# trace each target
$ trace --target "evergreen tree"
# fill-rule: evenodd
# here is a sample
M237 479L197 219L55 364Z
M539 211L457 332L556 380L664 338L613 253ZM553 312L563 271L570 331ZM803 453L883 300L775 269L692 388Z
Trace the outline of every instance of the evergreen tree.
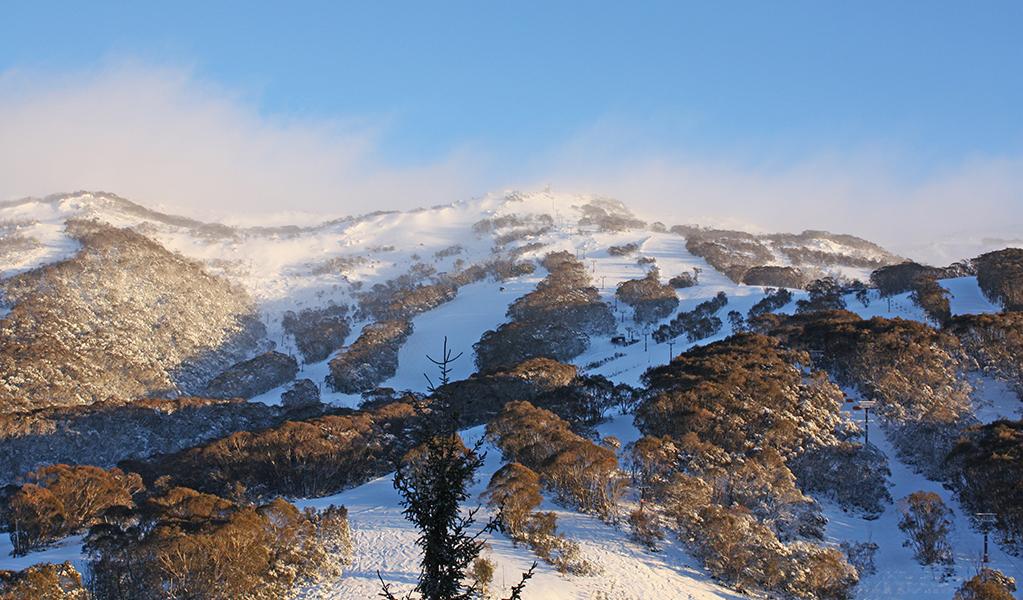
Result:
M416 543L423 551L419 584L404 598L411 599L415 591L421 600L466 600L482 596L479 580L466 586L467 571L480 554L485 543L479 537L491 524L474 534L470 533L479 507L462 516L459 505L470 497L468 489L474 482L476 471L482 466L485 455L479 452L482 438L469 450L456 431L457 416L446 410L428 410L423 408L422 427L416 432L418 445L407 453L394 476L394 485L402 498L403 514L421 531ZM459 357L452 357L445 338L442 359L431 359L440 369L440 386L430 385L430 391L435 392L449 384L450 363ZM532 573L532 568L514 589L511 599L519 598L524 582ZM398 600L390 591L388 584L383 582L383 597ZM437 407L445 407L444 399L437 399Z

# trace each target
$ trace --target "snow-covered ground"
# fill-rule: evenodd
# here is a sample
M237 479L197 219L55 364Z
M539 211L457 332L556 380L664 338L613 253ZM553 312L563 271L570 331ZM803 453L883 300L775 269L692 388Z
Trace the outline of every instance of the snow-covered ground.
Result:
M451 269L456 258L471 262L491 257L492 238L472 235L469 227L481 218L508 214L553 213L557 226L539 240L547 246L523 258L535 258L549 251L569 250L589 269L603 299L613 306L617 283L644 276L647 268L636 263L638 256L654 257L663 279L699 269L699 286L678 290L679 310L688 311L724 290L729 304L717 315L727 323L717 335L699 342L705 344L731 334L724 314L732 310L745 314L764 294L760 287L736 285L686 250L683 237L634 229L621 233L581 232L563 217L586 200L535 194L513 203L498 195L420 212L384 215L313 229L304 234L242 235L217 239L198 235L188 229L157 225L146 231L170 249L207 264L245 286L259 303L271 337L286 351L291 347L279 324L283 312L335 302L353 304L352 282L362 281L366 287L403 273L415 262L429 263L441 272ZM592 577L563 576L541 562L523 597L536 600L599 598L614 600L654 598L740 598L737 593L717 585L674 540L666 539L661 552L652 553L630 541L627 532L547 502L543 509L557 512L561 530L580 544L584 556L602 567L603 574ZM866 521L826 503L829 542L872 541L881 546L875 558L878 573L864 576L855 590L856 599L950 598L962 579L973 575L982 541L953 497L937 483L927 481L898 462L879 427L871 427L870 437L891 459L893 499L921 490L937 491L956 512L956 575L948 580L914 562L896 525L896 508L890 507L878 520ZM302 592L302 597L338 600L375 597L381 589L378 574L400 593L412 586L419 568L414 529L404 518L389 476L334 496L301 502L302 506L346 505L357 547L353 563L339 581ZM484 332L503 324L508 304L529 291L547 274L540 268L535 274L502 283L486 281L462 287L454 300L414 319L415 332L399 351L399 372L381 386L422 391L437 370L428 357L439 358L444 338L454 354L464 354L453 365L452 378L461 379L473 374L472 347ZM635 386L648 367L664 364L689 346L680 337L672 347L648 339L652 327L635 324L627 310L617 313L620 334L634 336L641 341L626 347L613 346L608 339L593 339L590 349L574 360L579 366L601 363L587 372ZM31 219L39 222L23 232L40 240L40 250L0 265L5 277L71 254L77 247L61 233L62 220L88 206L87 199L20 205L0 210L0 219ZM497 593L505 594L535 559L529 551L496 534L490 538L490 557L498 563L494 581ZM1019 418L1020 404L1003 383L976 378L977 416L986 422L1000 416ZM904 295L884 300L871 291L867 306L848 295L848 308L862 316L924 320L923 312ZM80 539L69 539L63 545L14 560L9 540L0 540L0 569L21 569L41 561L81 560ZM940 282L951 292L953 314L998 311L979 291L974 276ZM322 385L328 371L327 361L303 366L299 376L320 383L325 403L355 407L362 398L330 392ZM312 269L331 257L357 255L369 260L347 275L312 275ZM628 416L619 416L600 428L601 435L616 435L624 444L639 437ZM1006 555L992 542L992 566L1023 580L1019 559ZM500 452L490 446L474 492L479 493L500 464ZM609 256L607 248L636 242L639 252L628 256ZM120 226L138 226L138 218L113 213L108 219ZM278 388L253 400L276 404L285 388ZM461 244L465 253L437 259L437 251ZM349 341L353 341L364 323L356 323ZM482 434L478 428L464 434L468 439Z

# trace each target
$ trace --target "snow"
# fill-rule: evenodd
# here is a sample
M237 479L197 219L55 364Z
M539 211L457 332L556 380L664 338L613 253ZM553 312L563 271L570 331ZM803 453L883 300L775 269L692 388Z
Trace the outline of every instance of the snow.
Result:
M593 599L599 592L620 600L651 598L738 599L744 597L714 584L693 559L669 542L661 552L651 553L630 541L627 531L612 528L593 517L562 508L547 500L538 510L554 511L557 515L559 530L580 544L583 557L598 564L604 574L586 577L562 575L541 560L523 595L524 600L563 599ZM401 515L400 499L389 477L383 477L350 491L335 496L302 502L297 506L322 508L332 504L344 504L348 510L355 543L353 563L329 593L319 597L323 590L304 590L300 598L324 597L333 600L374 598L382 589L378 575L393 586L393 591L403 593L415 585L419 557L415 546L416 532ZM504 598L536 558L526 547L515 547L503 535L488 536L489 558L497 563L493 589ZM482 492L493 473L502 466L500 451L491 445L485 444L486 459L471 490L475 496ZM632 428L624 422L627 418L617 419L608 431L626 434L620 430ZM462 433L468 445L482 434L482 427ZM489 514L484 510L479 513L479 526ZM478 506L478 498L474 497L469 506Z
M973 276L942 280L939 283L950 292L951 296L949 299L952 315L991 313L998 312L1002 309L988 300L983 294L977 284L977 278Z
M836 544L844 540L877 543L880 548L875 556L876 574L862 577L855 590L855 598L864 600L890 598L950 599L964 579L970 579L981 565L980 558L983 552L983 535L975 529L953 495L938 482L928 480L895 458L895 452L881 428L875 424L870 429L870 442L880 448L889 458L889 466L892 472L890 493L895 501L921 490L937 493L954 512L955 531L952 537L955 554L955 575L942 579L941 567L922 567L913 558L912 550L902 545L906 537L898 528L899 514L896 506L889 506L877 520L869 521L849 515L833 504L824 502L824 514L829 520L827 531L829 541ZM997 546L992 539L989 543L990 567L1001 570L1008 576L1023 577L1019 559L1008 555ZM863 423L861 414L852 417ZM847 396L856 397L852 391L846 390Z
M620 233L582 232L565 223L574 206L588 199L538 193L509 200L501 193L423 211L385 215L309 229L299 235L251 235L216 239L185 229L155 223L147 235L245 286L256 300L278 350L295 352L279 323L284 312L336 302L354 304L351 282L363 281L365 288L403 273L416 261L430 264L443 273L459 258L469 263L491 257L492 237L469 234L472 223L493 215L550 213L560 225L539 240L548 245L530 258L562 249L577 255L591 272L603 300L613 305L617 283L644 276L648 267L635 264L639 256L655 257L663 280L699 268L699 286L678 290L681 311L688 311L724 290L729 302L717 317L734 310L744 314L764 295L760 287L736 285L685 249L685 240L677 235L636 230ZM604 597L617 600L649 598L740 598L739 594L717 585L669 534L660 552L651 553L631 541L627 532L546 501L543 509L557 512L560 530L580 544L584 557L602 566L603 574L595 577L565 577L541 562L523 597L536 600ZM875 558L878 573L863 577L854 592L857 599L906 598L950 598L962 578L973 576L982 540L956 502L940 484L925 480L898 461L879 427L871 427L871 440L890 457L892 496L897 499L919 490L935 491L956 511L956 576L948 581L913 561L910 550L903 547L894 506L872 522L825 503L828 541L873 541L881 546ZM357 548L353 563L338 582L302 591L299 597L337 599L376 597L381 588L378 574L401 594L413 585L419 569L415 531L404 517L389 476L334 496L299 502L300 506L346 505ZM472 346L484 332L503 324L508 304L532 289L546 274L541 268L532 275L502 283L487 281L462 287L452 301L412 320L415 331L399 351L399 373L380 385L398 390L423 390L437 371L429 357L440 358L444 338L454 354L464 353L453 365L452 379L462 379L473 373ZM15 262L0 262L4 277L72 255L78 247L62 233L64 219L79 212L99 213L95 198L87 194L58 202L33 202L0 208L0 219L31 219L39 222L21 233L39 240L43 247ZM607 361L587 373L603 375L616 382L637 385L647 368L663 364L692 345L679 338L671 347L643 339L655 326L634 324L627 310L616 314L621 335L630 327L641 342L625 347L613 346L607 338L593 338L590 349L573 361L580 366ZM1020 416L1020 403L1003 383L978 376L971 380L980 421ZM504 596L535 559L528 549L514 547L505 537L492 535L490 557L497 562L495 589ZM0 538L0 569L21 569L38 562L72 560L81 569L81 539L75 537L56 547L14 560L8 538ZM847 295L847 307L861 316L926 320L906 294L885 300L870 290L868 306ZM950 292L953 315L998 311L979 291L975 276L941 281ZM303 366L298 376L320 384L323 401L340 406L357 406L362 397L331 392L324 385L329 361ZM311 275L312 268L332 257L357 255L370 260L347 275ZM640 437L629 415L619 415L600 427L600 435L615 435L623 445ZM1008 556L992 541L992 566L1020 579L1019 559ZM478 494L501 465L499 451L487 445L487 459L473 491ZM607 247L635 242L640 250L631 256L608 256ZM107 211L103 217L121 226L137 226L139 219ZM463 254L437 260L435 252L459 243L466 248ZM252 400L277 405L286 385ZM718 335L698 343L705 344L731 335L727 322ZM365 323L354 323L350 344ZM257 225L241 215L233 223ZM466 439L481 435L480 428L465 433ZM305 214L303 224L322 223ZM806 293L793 289L794 301ZM778 312L794 312L793 303ZM395 251L374 251L391 245Z

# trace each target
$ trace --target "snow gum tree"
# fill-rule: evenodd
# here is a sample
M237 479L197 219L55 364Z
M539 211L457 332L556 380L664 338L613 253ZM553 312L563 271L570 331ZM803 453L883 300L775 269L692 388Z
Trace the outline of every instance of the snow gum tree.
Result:
M916 559L923 565L939 564L950 565L954 563L953 549L950 538L953 531L952 510L946 506L938 494L932 492L918 491L899 501L898 506L901 514L899 528L906 533L908 538L904 544L914 549Z

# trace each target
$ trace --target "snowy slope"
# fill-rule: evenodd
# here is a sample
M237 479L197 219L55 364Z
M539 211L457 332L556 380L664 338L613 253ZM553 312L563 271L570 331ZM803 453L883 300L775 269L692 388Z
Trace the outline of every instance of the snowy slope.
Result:
M525 243L540 242L546 246L521 257L529 260L550 251L567 250L580 258L589 270L604 300L613 305L616 284L644 276L647 268L636 263L638 256L655 258L663 279L699 268L699 286L678 290L679 310L687 311L723 290L730 300L718 317L732 310L745 314L765 293L760 287L737 285L688 252L681 236L638 229L613 234L575 227L578 206L589 199L541 194L498 194L423 211L378 215L359 220L269 232L238 228L225 236L146 219L111 207L90 195L2 207L0 218L26 221L24 234L38 239L40 247L28 254L0 258L0 270L7 276L71 255L77 247L61 233L64 219L77 214L95 215L116 225L136 227L174 251L205 262L210 269L244 285L259 303L270 337L285 351L294 351L279 323L284 312L336 303L354 304L353 283L362 282L363 289L406 272L417 261L433 265L439 273L452 269L457 259L470 263L495 256L493 237L473 235L471 226L483 218L512 214L551 214L556 225L546 234L509 245L503 252ZM580 543L584 556L604 568L597 577L564 577L542 562L524 597L539 600L569 598L739 598L738 594L719 586L670 538L661 552L651 553L630 541L626 532L548 503L542 509L557 511L561 530ZM913 561L895 524L895 508L890 508L876 521L865 521L826 504L829 541L876 541L881 547L876 558L878 573L861 578L856 598L950 598L962 578L971 576L980 539L949 493L900 464L878 428L871 427L871 439L892 459L892 496L897 499L920 489L936 491L956 510L958 547L956 579L944 581ZM377 572L401 593L414 583L418 560L413 543L416 533L403 518L390 479L385 477L334 497L305 501L302 505L346 504L356 540L355 562L340 581L301 592L303 597L340 599L373 597L381 590ZM415 332L399 351L399 372L381 386L422 391L437 369L427 357L439 357L445 336L454 353L465 353L453 366L454 380L473 374L472 347L482 333L503 324L508 304L529 291L547 274L542 268L531 275L504 282L486 281L462 287L454 300L414 319ZM653 327L634 324L628 311L618 312L619 334L637 336L641 342L625 347L613 346L607 338L593 338L590 349L573 361L580 366L601 363L587 372L635 386L647 368L667 362L689 346L680 337L672 347L642 339ZM530 552L499 536L491 536L491 557L499 564L494 582L505 593L534 560ZM924 320L923 312L904 295L887 300L871 292L868 306L847 296L848 308L863 316ZM984 420L1018 415L1019 402L998 382L977 380L978 415ZM952 294L953 314L997 311L978 290L975 277L942 281ZM81 546L72 538L65 546L17 559L10 558L10 541L0 538L0 569L20 569L39 561L80 560ZM326 361L302 366L299 377L320 382L325 402L355 407L362 398L331 392L321 385L329 370ZM313 275L314 268L332 258L357 255L369 261L346 274ZM639 436L628 416L619 416L601 428L601 434L618 436L623 444ZM475 489L479 493L500 464L498 450L491 448ZM996 549L992 553L995 567L1021 578L1014 559ZM639 251L629 256L610 256L607 248L636 242ZM254 400L278 404L283 388L278 388ZM459 244L463 253L437 259L435 253ZM727 323L718 334L701 345L730 335ZM364 323L354 323L350 344Z

